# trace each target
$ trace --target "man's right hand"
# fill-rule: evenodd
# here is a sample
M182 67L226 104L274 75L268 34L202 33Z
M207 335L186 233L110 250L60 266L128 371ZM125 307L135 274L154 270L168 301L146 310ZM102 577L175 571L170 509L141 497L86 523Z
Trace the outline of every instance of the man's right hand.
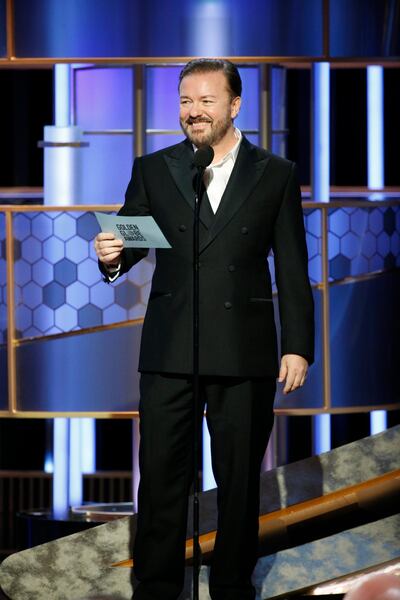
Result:
M120 258L123 247L123 241L115 237L114 233L99 233L94 240L94 246L96 254L99 260L107 266L110 267L117 267L120 263Z

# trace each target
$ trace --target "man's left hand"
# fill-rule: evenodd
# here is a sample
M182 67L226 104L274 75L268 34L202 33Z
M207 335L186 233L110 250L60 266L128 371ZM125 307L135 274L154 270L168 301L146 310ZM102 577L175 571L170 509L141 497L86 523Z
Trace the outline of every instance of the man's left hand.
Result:
M308 363L306 359L299 355L293 354L287 354L282 357L278 381L281 382L286 381L283 391L284 394L288 394L304 384L308 368Z

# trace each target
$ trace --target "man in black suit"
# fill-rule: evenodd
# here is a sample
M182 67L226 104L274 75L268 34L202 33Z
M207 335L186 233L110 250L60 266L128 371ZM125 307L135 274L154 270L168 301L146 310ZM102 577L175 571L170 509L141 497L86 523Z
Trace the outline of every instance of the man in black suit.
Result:
M307 255L299 186L294 164L253 145L233 125L241 104L241 79L235 66L227 60L197 59L185 65L179 80L180 122L187 139L181 143L135 160L121 215L152 215L173 248L156 251L156 264L142 335L139 365L141 373L140 427L141 435L139 459L141 473L136 540L134 550L135 574L140 583L134 594L135 600L173 600L179 596L183 583L188 494L192 478L193 401L192 394L192 246L195 169L193 165L194 152L202 145L211 145L216 156L205 174L200 227L200 369L203 403L199 420L206 405L211 438L212 464L218 487L218 529L210 576L210 594L213 600L244 600L256 597L250 578L257 558L260 467L273 423L273 402L278 375L286 394L303 385L308 367L313 361L313 300L307 273ZM147 251L127 249L111 234L99 233L94 244L105 279L110 282L129 270ZM273 249L274 255L281 325L281 361L279 370L271 285L266 255Z

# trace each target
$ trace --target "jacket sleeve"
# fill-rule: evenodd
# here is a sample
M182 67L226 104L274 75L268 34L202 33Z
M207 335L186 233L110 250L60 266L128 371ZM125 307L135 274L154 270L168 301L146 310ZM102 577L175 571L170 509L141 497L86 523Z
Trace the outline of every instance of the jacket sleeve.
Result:
M148 199L145 188L142 173L141 158L135 158L133 165L131 177L125 195L125 203L117 213L121 216L147 216L151 214ZM120 276L127 272L133 266L148 254L148 248L124 248L121 254L121 267L118 276ZM104 276L104 280L109 283L110 281L109 273L103 264L99 261L99 268Z
M314 306L313 297L308 275L308 258L301 200L301 194L296 165L292 163L286 184L280 209L274 226L273 239L273 246L276 281L278 290L279 310L281 325L281 355L290 354L297 354L303 356L311 365L314 361Z

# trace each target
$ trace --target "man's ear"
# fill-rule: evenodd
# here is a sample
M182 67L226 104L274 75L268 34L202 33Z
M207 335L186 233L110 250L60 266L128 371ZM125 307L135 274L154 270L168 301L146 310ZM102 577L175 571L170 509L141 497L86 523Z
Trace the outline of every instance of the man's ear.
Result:
M233 98L231 102L231 118L234 119L238 114L240 109L241 103L241 98L242 97L238 96L234 98Z

